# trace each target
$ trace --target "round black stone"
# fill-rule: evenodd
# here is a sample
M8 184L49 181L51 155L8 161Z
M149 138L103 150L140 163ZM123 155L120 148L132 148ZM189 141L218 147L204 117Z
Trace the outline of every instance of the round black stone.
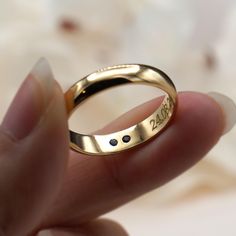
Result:
M132 138L128 135L125 135L122 139L123 142L128 143L131 139Z
M116 139L111 139L109 143L111 144L109 145L115 146L119 143L118 142Z

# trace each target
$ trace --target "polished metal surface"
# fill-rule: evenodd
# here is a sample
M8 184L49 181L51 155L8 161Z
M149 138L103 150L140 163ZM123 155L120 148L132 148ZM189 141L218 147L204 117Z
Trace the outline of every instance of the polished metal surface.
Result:
M163 90L166 94L160 106L156 110L156 111L144 120L126 129L106 135L89 135L76 133L70 130L70 145L72 149L78 152L91 155L107 155L116 153L135 147L135 146L144 142L155 136L164 129L174 115L177 105L177 94L174 84L166 74L158 69L150 66L138 64L133 64L129 65L119 65L102 69L87 76L75 83L65 94L65 99L69 118L72 115L73 111L79 107L79 105L91 96L99 92L112 87L120 85L132 83L141 84L152 86Z

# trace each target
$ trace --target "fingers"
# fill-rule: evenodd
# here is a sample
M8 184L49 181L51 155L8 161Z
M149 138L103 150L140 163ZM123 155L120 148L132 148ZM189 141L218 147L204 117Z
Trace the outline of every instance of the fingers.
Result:
M124 230L122 226L116 222L106 219L98 219L100 220L95 220L87 223L83 225L69 229L60 229L48 230L40 233L39 236L112 236L128 236L128 233Z
M167 129L157 137L146 143L131 150L115 155L107 157L90 157L72 152L67 175L58 198L48 215L45 225L63 224L64 225L76 224L89 220L115 208L147 192L164 184L188 169L198 161L212 148L222 135L224 127L224 117L221 109L215 101L206 95L198 93L181 93L179 96L179 105L176 116L173 121ZM126 123L131 123L142 118L159 104L159 99L150 102L136 109L122 118L115 121L116 128L123 128ZM110 124L109 130L112 129Z
M63 94L53 78L49 68L45 61L41 60L35 67L22 85L11 105L0 127L0 210L0 224L5 235L27 235L41 220L44 215L46 210L53 200L59 189L59 184L62 180L66 167L68 151L67 124L67 118L64 103Z

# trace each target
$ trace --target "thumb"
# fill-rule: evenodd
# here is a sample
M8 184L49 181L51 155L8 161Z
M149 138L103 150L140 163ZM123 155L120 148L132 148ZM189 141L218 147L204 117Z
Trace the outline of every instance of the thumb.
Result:
M65 107L63 94L59 86L55 81L46 60L41 59L36 65L23 83L12 103L0 127L0 227L5 235L26 235L38 225L49 206L52 202L58 191L66 165L69 150L68 139L67 117Z

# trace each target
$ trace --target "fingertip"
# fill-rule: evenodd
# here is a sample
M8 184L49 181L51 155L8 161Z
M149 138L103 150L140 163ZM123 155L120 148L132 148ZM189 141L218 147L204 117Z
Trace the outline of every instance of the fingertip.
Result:
M219 105L210 98L207 94L195 92L185 92L179 94L179 105L175 120L176 120L176 125L180 128L184 129L186 134L198 137L200 140L200 137L204 138L205 142L208 143L206 139L209 138L210 143L214 144L222 136L225 124L224 117L221 109Z
M229 132L235 126L236 122L236 105L234 101L229 97L223 94L216 92L211 92L207 94L209 95L211 99L213 99L216 104L220 107L222 112L224 116L224 122L225 124L223 133L225 134Z
M40 59L33 68L29 74L23 82L13 100L3 120L2 125L3 129L16 140L20 140L25 138L30 134L40 121L52 98L54 94L55 82L52 72L48 63L45 59Z

